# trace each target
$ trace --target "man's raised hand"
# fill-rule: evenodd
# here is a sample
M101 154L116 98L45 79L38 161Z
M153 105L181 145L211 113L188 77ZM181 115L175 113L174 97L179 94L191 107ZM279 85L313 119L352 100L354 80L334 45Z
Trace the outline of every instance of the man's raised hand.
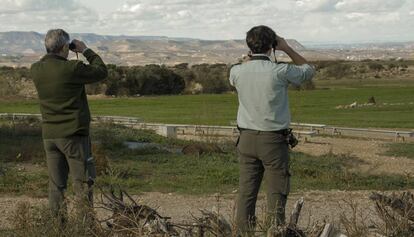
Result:
M72 43L76 46L75 47L72 51L78 53L83 53L86 48L87 50L87 48L86 44L82 41L75 39L73 41L72 39Z
M277 44L276 48L274 49L276 50L280 50L284 52L285 52L291 49L290 47L284 38L279 36L276 36Z

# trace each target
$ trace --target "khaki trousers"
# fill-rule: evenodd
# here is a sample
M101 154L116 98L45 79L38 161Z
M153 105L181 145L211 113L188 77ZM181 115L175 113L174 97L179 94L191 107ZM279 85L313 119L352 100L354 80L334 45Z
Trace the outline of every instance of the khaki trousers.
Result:
M92 189L93 180L96 178L95 163L91 154L91 147L90 138L87 136L75 136L71 137L58 139L43 139L46 154L49 179L49 205L52 211L55 215L59 215L60 212L66 215L66 206L64 200L64 194L67 188L68 175L70 174L73 184L73 189L76 199L75 204L78 205L85 204L91 207L93 198Z
M285 223L285 210L286 202L290 189L289 156L288 144L284 135L272 132L266 132L250 130L241 130L240 137L237 146L237 151L239 159L240 170L239 183L239 191L237 207L236 221L239 228L242 232L254 229L256 220L255 214L257 197L263 177L265 177L267 202L266 209L266 224L274 224L279 225Z

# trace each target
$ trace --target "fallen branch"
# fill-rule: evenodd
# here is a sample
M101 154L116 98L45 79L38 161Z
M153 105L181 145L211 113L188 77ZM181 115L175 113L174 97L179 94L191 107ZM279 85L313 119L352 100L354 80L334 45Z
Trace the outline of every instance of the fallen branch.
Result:
M400 215L402 217L414 222L414 196L413 194L409 192L405 192L398 196L394 194L389 196L384 195L374 192L370 197L370 199L374 201L378 204L383 205L389 207L394 211Z

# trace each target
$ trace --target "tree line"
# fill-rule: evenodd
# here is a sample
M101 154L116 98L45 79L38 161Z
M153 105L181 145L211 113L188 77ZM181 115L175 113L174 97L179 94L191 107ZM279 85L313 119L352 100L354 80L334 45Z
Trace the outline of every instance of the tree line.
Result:
M142 66L124 66L108 65L108 78L102 82L88 86L86 91L90 94L103 94L111 96L130 96L151 95L174 94L187 94L210 93L222 93L232 90L228 81L229 67L225 64L205 64L189 66L188 64L180 64L170 67L163 65L153 65Z
M153 64L144 66L120 66L108 64L108 78L101 82L93 84L87 86L87 93L91 95L102 94L109 96L130 96L180 94L221 93L231 92L235 90L229 83L228 79L231 65L223 64L208 64L190 65L186 63L182 63L174 66L158 65ZM384 76L388 77L396 74L407 73L409 65L413 65L413 61L370 61L353 62L347 61L316 61L311 63L317 68L316 80L322 80L326 79L331 80L347 78L367 78ZM6 96L15 95L27 97L36 97L34 86L30 77L30 70L25 67L16 68L4 66L0 68L0 96ZM308 90L316 88L312 81L299 87L292 85L291 89L303 89Z

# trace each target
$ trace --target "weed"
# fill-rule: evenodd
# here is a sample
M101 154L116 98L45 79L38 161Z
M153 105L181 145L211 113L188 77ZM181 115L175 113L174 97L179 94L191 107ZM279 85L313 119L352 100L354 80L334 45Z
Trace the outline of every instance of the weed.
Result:
M387 150L385 153L385 155L389 156L404 157L410 159L414 159L414 143L391 143L386 145Z

